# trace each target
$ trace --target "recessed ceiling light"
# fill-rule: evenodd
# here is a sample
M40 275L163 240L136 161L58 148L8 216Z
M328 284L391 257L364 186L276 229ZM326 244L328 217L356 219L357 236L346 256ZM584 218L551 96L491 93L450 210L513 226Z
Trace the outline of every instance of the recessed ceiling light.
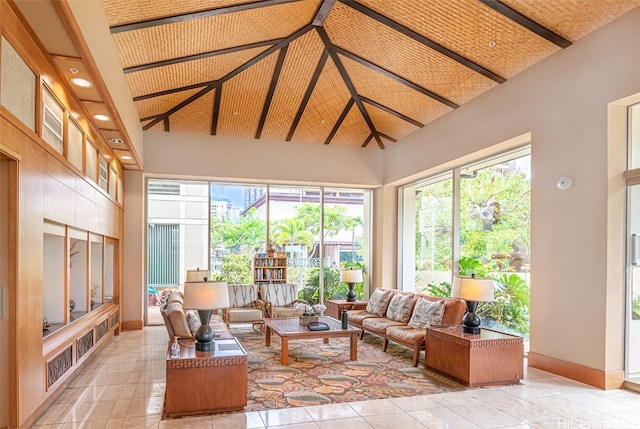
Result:
M70 79L71 83L79 87L84 88L91 88L93 84L89 81L85 79L78 77L74 77Z
M233 111L233 115L236 116L238 115L238 111Z
M113 144L122 144L123 142L123 140L119 138L115 138L111 137L113 138L108 138L108 141Z
M489 47L494 47L496 44L496 42L494 41L489 41L488 44Z
M92 116L97 120L102 121L109 121L111 118L109 116L102 114L96 114Z

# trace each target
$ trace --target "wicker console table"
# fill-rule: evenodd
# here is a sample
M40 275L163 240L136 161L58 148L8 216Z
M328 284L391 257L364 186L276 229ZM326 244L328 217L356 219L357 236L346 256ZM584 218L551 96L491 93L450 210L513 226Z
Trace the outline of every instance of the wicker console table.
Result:
M202 352L196 351L194 341L181 341L181 356L176 359L171 359L168 350L166 362L165 416L172 418L183 416L243 410L247 403L247 355L245 351L235 338L215 340L215 349L211 352Z
M487 329L482 329L480 334L471 334L463 333L461 326L456 325L426 328L426 339L425 367L452 378L469 386L479 386L517 384L523 376L524 350L522 337Z

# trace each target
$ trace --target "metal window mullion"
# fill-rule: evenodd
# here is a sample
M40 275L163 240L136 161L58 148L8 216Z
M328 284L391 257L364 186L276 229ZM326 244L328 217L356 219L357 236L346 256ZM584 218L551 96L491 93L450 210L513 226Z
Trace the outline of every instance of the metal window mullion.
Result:
M460 194L461 196L460 186L461 182L460 177L460 168L453 169L452 189L453 193L452 204L452 255L453 261L459 262L460 258ZM452 276L459 274L459 264L454 262L452 269ZM453 281L453 276L451 280Z

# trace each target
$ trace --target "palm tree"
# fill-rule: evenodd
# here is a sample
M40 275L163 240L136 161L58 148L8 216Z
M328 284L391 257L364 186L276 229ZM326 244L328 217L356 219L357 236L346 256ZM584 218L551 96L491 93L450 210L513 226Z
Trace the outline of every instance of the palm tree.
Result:
M300 219L294 219L285 219L277 223L273 228L273 237L270 238L272 242L279 246L292 245L296 244L304 246L307 248L311 248L315 242L315 238L314 234L304 228L303 223Z

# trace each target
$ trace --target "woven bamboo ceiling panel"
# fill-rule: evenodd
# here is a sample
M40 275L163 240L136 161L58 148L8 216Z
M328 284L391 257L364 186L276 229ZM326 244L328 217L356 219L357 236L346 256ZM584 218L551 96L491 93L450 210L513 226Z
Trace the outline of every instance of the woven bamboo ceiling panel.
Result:
M481 94L501 84L533 64L570 46L573 42L640 5L640 0L300 0L102 0L111 30L144 129L206 133L214 135L384 148Z

